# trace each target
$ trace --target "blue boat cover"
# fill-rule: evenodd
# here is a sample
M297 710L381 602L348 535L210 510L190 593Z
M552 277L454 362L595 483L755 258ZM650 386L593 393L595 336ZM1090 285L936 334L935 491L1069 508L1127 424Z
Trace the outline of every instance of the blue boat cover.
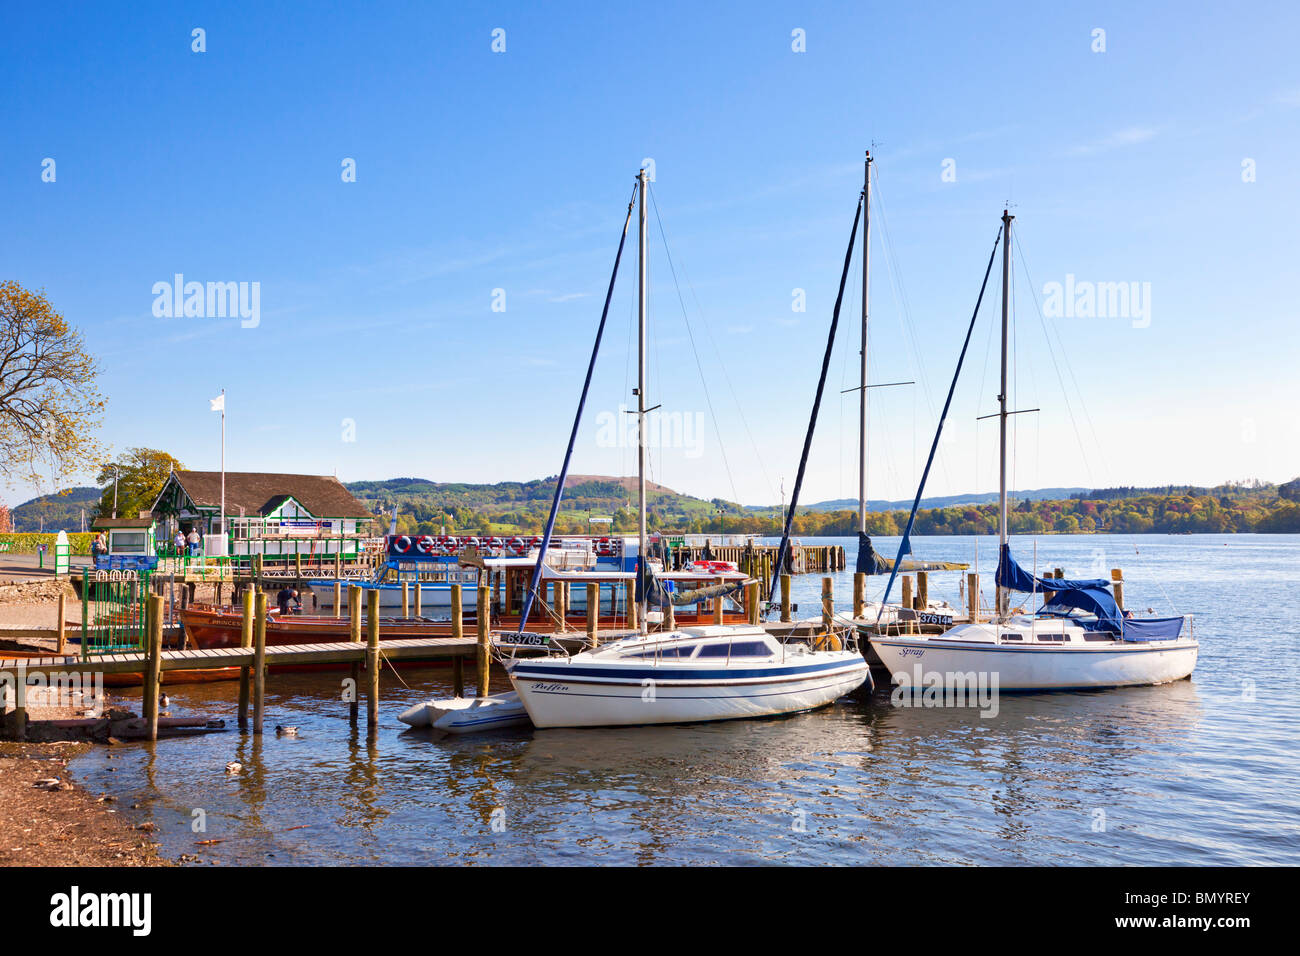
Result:
M1110 583L1104 579L1037 579L1019 565L1011 554L1009 545L1003 545L1000 559L996 574L996 584L1007 589L1024 593L1039 592L1054 592L1079 589L1096 588L1106 589Z

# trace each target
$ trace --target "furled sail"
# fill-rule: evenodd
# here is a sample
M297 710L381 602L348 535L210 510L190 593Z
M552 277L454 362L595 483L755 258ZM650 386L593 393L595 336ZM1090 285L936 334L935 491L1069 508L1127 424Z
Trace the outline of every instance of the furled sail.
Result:
M856 568L857 572L870 575L890 573L895 570L896 561L885 557L875 550L868 534L860 532ZM898 569L903 572L924 571L956 571L965 570L970 566L965 563L933 561L923 561L912 558L904 558Z
M642 574L638 572L636 594L637 600L640 600L644 591L646 602L651 607L665 608L670 605L677 606L691 605L720 596L729 596L742 590L749 580L728 584L713 585L686 591L669 591L659 578L652 573Z

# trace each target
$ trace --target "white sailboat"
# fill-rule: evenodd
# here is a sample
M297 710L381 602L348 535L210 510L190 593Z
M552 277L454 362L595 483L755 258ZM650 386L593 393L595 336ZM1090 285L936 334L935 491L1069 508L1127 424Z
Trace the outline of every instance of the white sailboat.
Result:
M640 559L638 634L573 656L505 660L512 684L533 723L540 728L663 724L719 720L787 714L821 707L858 688L870 676L865 660L856 648L856 633L826 634L815 645L782 643L757 626L706 626L649 634L648 622L650 584L646 556L646 294L647 175L642 169L636 178L639 207L638 305L638 487Z
M1007 373L1011 230L1013 217L1004 210L1001 338L999 543L1000 557L997 574L997 613L993 621L965 623L938 635L873 635L871 645L900 685L969 686L971 678L989 678L988 686L1017 691L1073 689L1162 684L1191 676L1200 649L1194 635L1183 636L1184 618L1133 618L1119 607L1105 580L1040 579L1023 570L1012 557L1008 540L1007 472L1007 417ZM1036 613L1013 615L1009 614L1009 591L1051 594Z

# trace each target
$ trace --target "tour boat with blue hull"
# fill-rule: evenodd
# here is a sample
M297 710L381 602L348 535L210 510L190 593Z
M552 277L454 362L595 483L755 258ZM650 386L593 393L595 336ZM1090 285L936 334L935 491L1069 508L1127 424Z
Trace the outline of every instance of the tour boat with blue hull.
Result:
M783 715L820 708L870 682L869 670L851 631L823 636L820 647L800 642L782 643L759 627L708 626L671 632L637 635L571 656L506 660L511 681L534 725L540 728L614 726L689 723Z
M1121 608L1107 579L1070 580L1038 577L1024 570L1011 555L1008 532L1007 439L1008 401L1008 343L1010 300L1010 253L1013 216L1004 211L998 238L1002 245L1001 388L998 396L1000 425L999 490L999 561L996 574L997 612L993 620L965 623L939 634L876 633L869 641L897 684L918 688L971 686L973 680L1001 691L1036 691L1154 685L1189 678L1196 665L1199 647L1194 635L1183 636L1184 617L1137 618ZM958 363L885 594L886 601L904 555L909 553L912 528L997 252L996 240ZM1045 597L1043 605L1032 613L1012 613L1009 598L1011 591Z

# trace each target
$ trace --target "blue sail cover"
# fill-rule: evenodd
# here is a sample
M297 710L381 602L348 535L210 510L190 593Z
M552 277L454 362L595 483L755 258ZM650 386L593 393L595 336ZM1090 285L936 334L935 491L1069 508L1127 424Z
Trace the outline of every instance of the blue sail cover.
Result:
M1110 583L1104 579L1081 579L1077 580L1036 578L1020 566L1011 554L1009 545L1003 545L995 579L998 586L1024 593L1048 591L1053 592L1080 589L1106 589Z

